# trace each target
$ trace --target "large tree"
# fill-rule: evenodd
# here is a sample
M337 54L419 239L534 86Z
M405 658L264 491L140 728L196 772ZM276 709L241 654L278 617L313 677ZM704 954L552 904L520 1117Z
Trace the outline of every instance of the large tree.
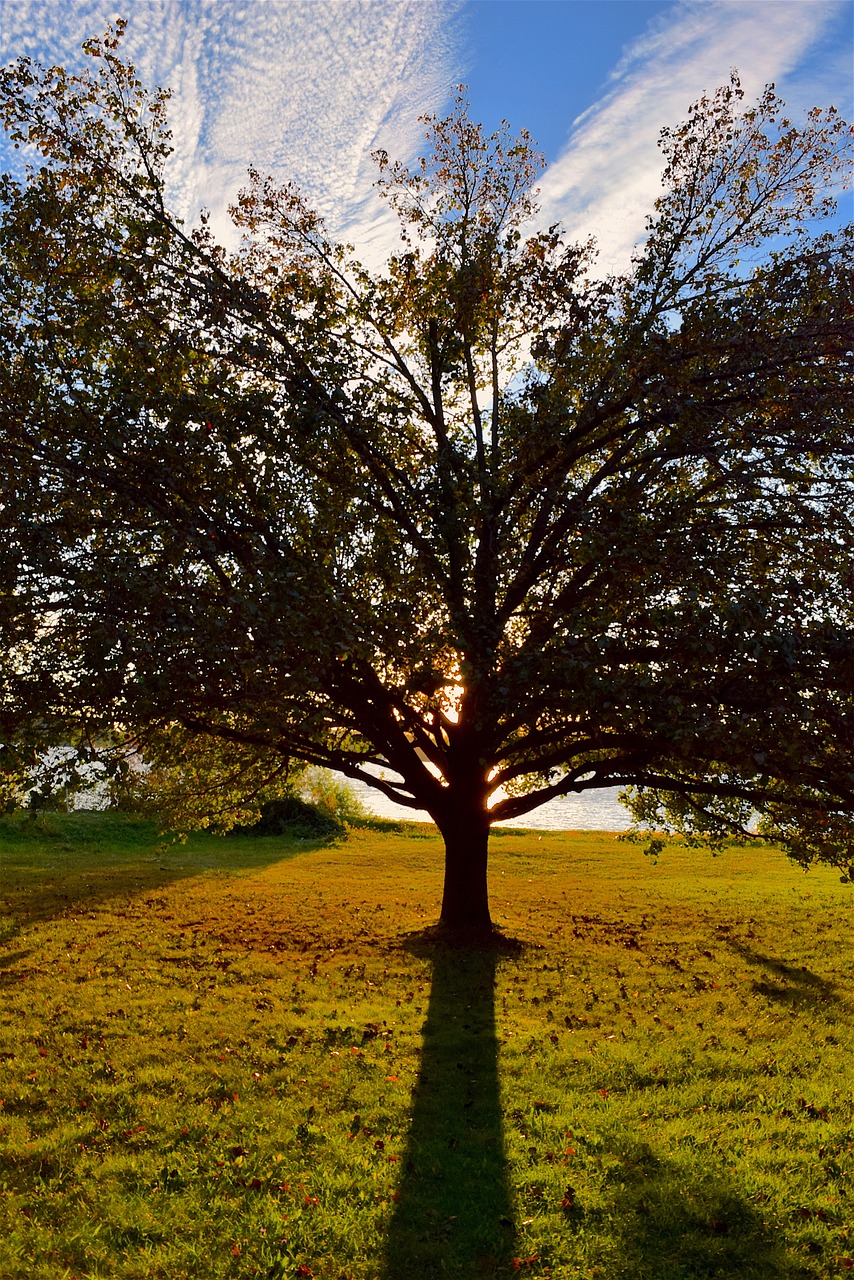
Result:
M747 109L737 80L694 104L681 128L662 131L663 187L629 271L597 279L590 245L566 245L559 227L533 230L538 160L526 136L484 135L460 99L450 118L428 120L429 153L412 169L378 153L379 188L400 220L400 248L377 273L362 266L294 189L254 173L232 212L243 239L234 253L218 247L205 221L190 231L168 210L166 94L147 94L119 53L117 32L87 46L92 69L80 76L18 60L0 79L0 111L13 140L25 146L26 173L2 179L0 253L3 615L7 636L3 715L7 743L60 724L92 738L116 730L161 744L207 736L272 776L288 758L333 767L433 816L447 846L442 920L449 928L488 929L487 850L490 825L568 793L601 786L632 788L640 817L713 838L745 832L751 817L800 857L849 862L854 811L854 618L852 614L852 231L824 227L851 135L832 108L792 125L771 89Z

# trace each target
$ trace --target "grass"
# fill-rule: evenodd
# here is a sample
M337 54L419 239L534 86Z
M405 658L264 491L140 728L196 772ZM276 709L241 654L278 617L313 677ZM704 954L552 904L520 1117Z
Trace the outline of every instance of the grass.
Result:
M436 917L442 861L436 834L418 825L355 832L342 844L202 836L164 850L149 825L114 814L5 819L0 830L0 1269L3 1280L251 1280L409 1280L517 1276L619 1280L786 1280L854 1276L852 1048L851 892L828 870L803 875L778 855L735 849L717 858L674 848L656 865L607 834L500 832L494 836L491 878L494 916L522 949L492 954L435 950L419 932Z

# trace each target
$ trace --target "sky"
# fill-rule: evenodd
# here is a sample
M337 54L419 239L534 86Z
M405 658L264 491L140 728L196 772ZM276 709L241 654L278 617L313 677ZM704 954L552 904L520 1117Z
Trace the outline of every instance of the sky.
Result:
M146 82L171 86L175 152L169 169L169 193L174 209L191 224L205 206L221 239L229 236L228 210L251 164L283 181L295 180L326 217L333 232L353 242L367 263L377 266L394 245L393 222L376 195L371 150L384 147L393 158L414 160L424 139L423 113L447 111L457 85L467 83L472 113L492 131L504 117L514 129L528 128L548 163L540 184L541 218L564 223L569 239L597 238L602 271L626 269L657 192L660 161L656 141L661 126L680 122L693 99L727 81L735 66L750 96L772 80L796 116L814 104L835 106L853 118L854 0L119 0L119 9L109 0L0 0L0 64L22 55L74 69L84 62L79 45L121 15L129 19L125 47ZM550 818L545 825L625 826L614 812ZM0 169L12 168L19 158L0 140ZM846 214L854 214L850 193L844 197Z
M853 0L125 0L119 8L105 0L0 0L0 63L22 54L74 68L81 63L80 44L120 14L128 19L126 49L147 82L171 85L175 150L169 173L172 206L191 223L206 206L219 234L228 237L227 210L252 164L282 180L294 179L326 217L333 232L355 243L367 262L379 262L393 245L391 217L375 195L372 149L406 160L416 157L425 132L418 115L448 110L455 86L467 83L472 114L492 130L502 118L531 132L549 164L539 186L543 220L562 221L571 239L596 236L604 270L625 268L659 186L658 130L683 118L692 99L726 81L735 66L750 96L771 80L796 114L814 104L835 105L852 118ZM0 142L0 166L13 163Z

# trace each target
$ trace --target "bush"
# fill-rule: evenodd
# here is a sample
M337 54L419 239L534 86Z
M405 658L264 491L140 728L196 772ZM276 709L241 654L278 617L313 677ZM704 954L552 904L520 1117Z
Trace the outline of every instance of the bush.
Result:
M317 806L293 795L265 802L261 806L259 819L252 825L234 827L235 833L256 836L268 836L289 835L304 838L318 838L344 834L344 824Z
M337 777L329 770L316 767L312 767L306 770L300 781L299 789L301 796L313 806L336 821L340 825L359 826L364 825L369 815L351 787L345 780Z

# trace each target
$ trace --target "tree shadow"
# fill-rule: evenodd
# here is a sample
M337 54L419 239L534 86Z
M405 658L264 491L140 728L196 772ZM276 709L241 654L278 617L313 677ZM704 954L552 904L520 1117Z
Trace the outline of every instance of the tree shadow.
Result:
M453 948L431 941L426 933L409 939L407 950L432 959L432 979L419 1074L414 1093L412 1118L396 1206L387 1237L382 1274L384 1280L430 1280L434 1277L453 1277L457 1280L506 1274L515 1238L507 1173L500 1102L494 1008L495 971L501 955L495 949Z
M766 971L762 978L753 982L753 991L785 1004L820 1012L823 1006L838 1005L844 1003L838 994L836 984L813 973L805 967L791 967L776 959L757 952L735 939L727 939L728 946L748 963ZM767 978L766 974L774 974L774 979Z
M33 948L28 948L0 954L0 988L16 985L20 980L20 976L15 968L33 954Z
M69 814L49 814L35 822L27 816L5 819L0 826L3 854L2 889L18 928L25 923L49 920L72 911L89 912L113 899L154 892L207 872L251 871L293 859L334 843L333 838L223 836L197 832L184 844L160 835L152 822L119 814L85 811Z
M727 1174L692 1169L687 1163L661 1158L643 1143L622 1154L621 1163L611 1171L612 1206L604 1211L616 1226L617 1247L608 1273L616 1280L717 1280L782 1280L792 1274L783 1239L767 1223ZM596 1224L588 1221L584 1225L588 1231Z

